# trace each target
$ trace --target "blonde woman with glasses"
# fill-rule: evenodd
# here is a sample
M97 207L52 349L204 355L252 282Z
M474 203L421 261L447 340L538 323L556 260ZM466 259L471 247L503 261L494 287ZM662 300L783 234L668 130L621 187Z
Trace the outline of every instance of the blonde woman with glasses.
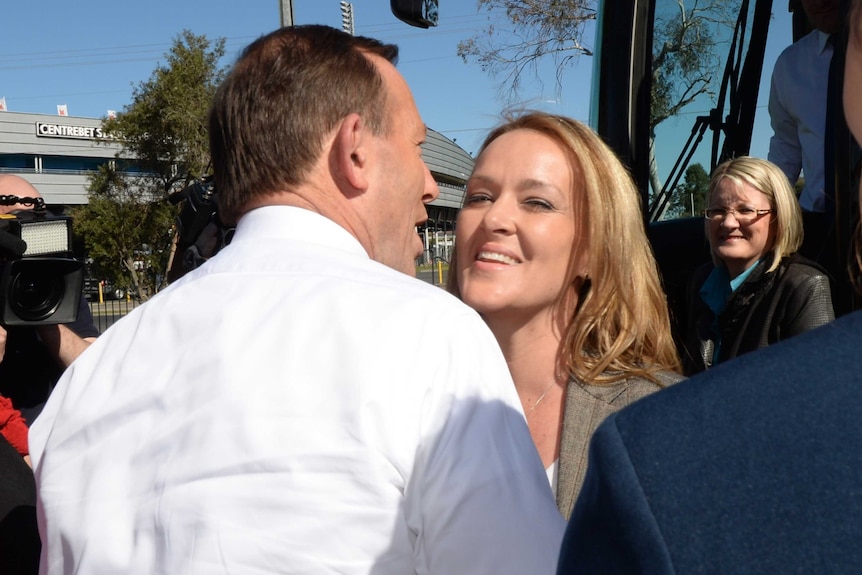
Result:
M708 192L705 225L713 262L699 269L694 275L689 293L688 318L689 332L686 337L684 359L686 373L690 375L740 355L772 344L824 324L834 319L828 274L815 263L796 254L803 240L802 216L794 191L783 172L775 165L765 160L746 156L729 160L718 166L712 176Z

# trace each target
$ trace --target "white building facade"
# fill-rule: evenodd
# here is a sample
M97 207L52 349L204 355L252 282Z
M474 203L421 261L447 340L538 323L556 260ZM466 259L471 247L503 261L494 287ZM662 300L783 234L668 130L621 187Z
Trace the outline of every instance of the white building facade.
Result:
M121 147L102 137L100 119L11 112L0 112L0 173L10 173L22 176L36 187L54 211L63 211L65 207L84 204L88 201L88 176L95 172L99 165L112 161Z
M0 172L20 175L35 185L50 206L70 206L86 204L88 200L88 176L95 172L101 164L112 161L120 150L119 145L103 137L101 129L102 119L13 112L0 112ZM473 165L473 159L468 153L440 133L429 129L427 141L423 148L423 156L440 188L440 195L429 211L434 226L451 226L463 199L464 185Z

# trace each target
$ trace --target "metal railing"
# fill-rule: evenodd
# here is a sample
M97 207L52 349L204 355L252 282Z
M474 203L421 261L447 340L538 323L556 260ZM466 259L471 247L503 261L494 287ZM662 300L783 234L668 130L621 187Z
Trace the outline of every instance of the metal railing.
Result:
M90 302L89 307L93 318L93 322L101 334L115 322L127 314L139 304L138 302L125 299L123 300L107 300L102 303L96 302Z

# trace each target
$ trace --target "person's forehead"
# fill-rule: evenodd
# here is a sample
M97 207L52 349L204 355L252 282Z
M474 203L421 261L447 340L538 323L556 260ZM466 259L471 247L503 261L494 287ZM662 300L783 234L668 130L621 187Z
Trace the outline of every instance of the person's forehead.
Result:
M768 196L756 187L745 181L740 179L728 177L723 177L715 187L712 195L724 198L731 198L738 201L748 201L764 199L768 200Z
M0 176L0 195L10 195L20 197L38 197L40 196L37 190L28 182L20 178L8 176L4 177Z
M388 96L397 109L402 111L415 112L418 117L418 111L412 93L405 79L393 64L384 58L373 54L366 56L373 62L385 84Z
M397 133L408 135L412 139L424 140L427 133L427 129L421 117L410 89L406 81L394 65L385 58L373 53L364 52L364 56L372 62L381 77L384 87L386 102L386 115L389 119L390 128L394 126Z
M19 177L7 176L0 176L0 195L7 196L14 196L20 198L36 198L41 197L40 193L27 181ZM24 205L18 203L11 205L0 205L0 214L8 214L14 211L33 209L34 205Z

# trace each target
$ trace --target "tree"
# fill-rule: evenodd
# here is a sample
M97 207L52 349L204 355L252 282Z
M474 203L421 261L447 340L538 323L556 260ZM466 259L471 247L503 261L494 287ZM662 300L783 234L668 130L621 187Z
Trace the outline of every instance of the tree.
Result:
M152 185L147 178L134 178L111 166L104 164L90 180L89 204L74 209L73 216L75 234L83 239L95 272L101 278L109 279L117 286L129 289L144 297L158 288L166 268L176 210L168 201L151 199Z
M492 23L469 39L459 42L457 53L466 62L476 60L482 69L496 78L501 78L500 85L503 92L507 90L510 99L517 95L521 85L522 74L529 68L535 72L538 61L547 56L553 57L557 70L558 87L562 78L562 72L571 59L580 55L592 55L592 50L582 43L587 25L596 19L595 0L477 0L477 11L485 10L491 15L505 14L507 22Z
M683 184L676 187L670 201L669 213L676 217L684 217L701 215L706 208L707 194L711 177L700 163L696 163L689 166L686 170Z
M482 69L500 80L501 90L509 103L518 98L522 75L526 69L537 70L538 61L550 55L556 64L557 89L561 89L565 69L574 57L594 53L583 41L588 25L596 19L597 0L477 0L477 10L499 18L471 38L458 44L458 55L466 62L477 61ZM740 0L666 0L656 12L653 48L650 130L650 181L654 192L661 189L653 146L656 126L668 118L678 115L682 109L703 94L712 94L714 75L722 69L715 48L723 40L720 29L729 29L735 20Z
M114 161L104 165L89 180L89 204L74 210L75 229L102 274L119 286L129 288L142 295L155 291L166 274L169 263L176 207L168 201L169 195L210 172L208 144L207 117L210 102L225 73L219 63L224 53L224 40L211 41L184 30L175 40L169 52L165 54L166 63L158 65L148 80L140 83L133 90L132 101L116 118L103 121L103 129L109 138L122 142L122 149Z
M739 6L738 0L674 0L675 8L656 15L655 32L653 47L649 148L650 174L650 184L653 194L657 194L663 187L658 175L654 144L656 127L665 120L676 115L702 95L714 96L713 87L713 76L722 67L716 48L721 40L719 30L723 27L730 29Z
M685 107L702 94L712 94L713 76L721 67L721 61L716 51L717 46L722 40L717 32L720 28L732 26L739 6L738 0L674 0L675 8L656 16L655 34L653 45L651 105L651 124L653 128L665 120L676 115Z

